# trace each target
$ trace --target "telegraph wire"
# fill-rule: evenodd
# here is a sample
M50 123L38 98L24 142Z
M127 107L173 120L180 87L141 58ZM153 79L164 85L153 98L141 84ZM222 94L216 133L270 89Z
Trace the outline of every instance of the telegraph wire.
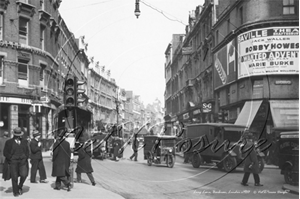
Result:
M82 8L92 6L105 3L110 2L115 0L106 0L108 1L103 1L95 3L83 5L83 6L74 7L66 10L66 11Z
M144 1L140 0L140 2L141 2L148 7L158 12L164 16L166 18L171 21L178 22L186 26L188 24L186 24L181 21L180 21L175 17L163 11L156 8L155 8ZM176 19L172 19L165 15L167 14L175 18Z

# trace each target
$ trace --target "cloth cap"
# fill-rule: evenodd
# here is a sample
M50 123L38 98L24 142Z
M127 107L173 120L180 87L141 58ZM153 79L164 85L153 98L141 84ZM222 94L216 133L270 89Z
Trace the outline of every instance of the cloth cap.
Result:
M16 127L13 131L13 135L18 136L22 136L24 134L21 129L20 127Z

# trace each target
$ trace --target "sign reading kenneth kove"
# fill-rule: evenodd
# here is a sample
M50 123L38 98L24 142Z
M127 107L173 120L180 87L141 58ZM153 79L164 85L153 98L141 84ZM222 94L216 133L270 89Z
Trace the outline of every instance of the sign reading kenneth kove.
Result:
M256 29L243 33L238 36L238 78L253 76L263 75L280 74L299 74L299 56L298 58L299 50L299 27L273 27L271 28Z

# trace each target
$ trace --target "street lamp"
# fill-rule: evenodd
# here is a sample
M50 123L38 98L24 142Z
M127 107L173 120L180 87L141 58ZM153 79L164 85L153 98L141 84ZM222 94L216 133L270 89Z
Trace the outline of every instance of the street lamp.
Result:
M139 4L139 0L136 0L135 6L135 10L134 13L137 18L140 16Z

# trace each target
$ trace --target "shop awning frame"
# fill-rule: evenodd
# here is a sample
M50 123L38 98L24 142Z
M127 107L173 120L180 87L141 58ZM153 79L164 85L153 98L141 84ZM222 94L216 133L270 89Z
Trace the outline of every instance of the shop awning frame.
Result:
M238 117L234 124L237 125L242 125L248 127L246 128L250 128L251 125L261 105L263 101L262 100L259 100L255 101L249 101L245 102L244 106L243 106L242 110L238 116Z

